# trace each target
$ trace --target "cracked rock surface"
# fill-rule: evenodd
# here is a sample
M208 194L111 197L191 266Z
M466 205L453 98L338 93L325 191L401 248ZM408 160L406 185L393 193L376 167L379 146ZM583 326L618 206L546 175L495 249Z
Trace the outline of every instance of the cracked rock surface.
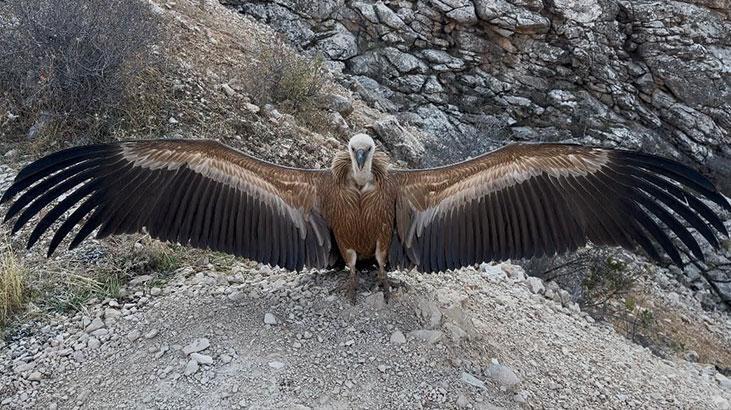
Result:
M731 4L726 0L651 1L643 0L426 0L372 1L222 0L227 4L283 33L296 46L307 53L321 52L341 75L341 80L369 103L396 116L399 122L417 127L427 135L419 142L427 148L416 158L409 150L400 158L412 164L433 165L460 160L498 146L509 140L542 141L571 141L644 150L678 159L706 171L727 195L731 189Z

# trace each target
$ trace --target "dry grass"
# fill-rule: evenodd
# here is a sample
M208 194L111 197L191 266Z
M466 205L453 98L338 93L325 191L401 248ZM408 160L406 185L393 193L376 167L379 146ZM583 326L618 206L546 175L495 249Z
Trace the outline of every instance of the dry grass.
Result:
M19 0L11 0L0 4L0 87L4 91L0 96L1 114L12 113L15 120L5 123L0 138L17 140L24 137L32 141L38 151L54 145L55 141L94 142L110 139L116 130L133 125L145 131L150 122L150 114L158 111L164 101L159 91L165 61L158 49L163 42L161 23L144 0L92 0L81 2L73 0L41 0L31 3Z
M270 42L262 45L255 58L249 77L254 80L245 85L246 91L251 95L255 102L261 105L269 103L279 104L295 111L305 108L316 100L325 85L325 72L324 61L322 57L308 58L291 51L281 38L277 36Z
M617 303L613 305L612 314L607 318L618 332L637 343L646 346L661 357L676 354L682 357L684 353L691 350L697 352L699 356L699 362L713 364L720 369L731 369L731 348L729 342L707 328L707 324L692 312L686 311L681 307L669 306L661 299L638 287L625 296L623 304Z
M14 254L7 241L5 239L0 247L0 325L4 325L11 318L12 314L22 306L24 286L24 279L26 275L26 269L22 261Z

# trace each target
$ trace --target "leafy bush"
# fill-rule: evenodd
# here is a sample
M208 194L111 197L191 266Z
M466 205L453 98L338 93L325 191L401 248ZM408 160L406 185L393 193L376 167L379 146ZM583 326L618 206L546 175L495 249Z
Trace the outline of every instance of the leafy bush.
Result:
M51 129L62 138L70 135L85 134L93 140L106 136L127 116L134 116L140 104L139 94L149 90L148 79L159 76L162 59L153 50L161 38L161 25L147 2L135 0L37 0L30 2L19 0L10 0L0 4L0 90L0 125L16 125L15 130L2 132L5 138L22 130L31 138L46 136ZM13 118L12 123L1 117Z

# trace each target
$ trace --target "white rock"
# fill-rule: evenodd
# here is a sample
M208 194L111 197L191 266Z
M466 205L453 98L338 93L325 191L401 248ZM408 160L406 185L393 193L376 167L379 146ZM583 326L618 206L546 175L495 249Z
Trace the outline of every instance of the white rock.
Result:
M526 403L528 400L528 394L526 390L519 390L514 396L514 401L518 402L519 403Z
M187 363L184 370L184 375L188 376L193 374L197 372L199 369L199 365L197 361L193 359L190 359Z
M87 342L87 348L91 349L93 350L98 348L101 346L101 342L96 338L95 337L91 337Z
M390 337L390 342L391 344L400 345L406 343L406 338L404 334L400 331L398 330L394 332L393 332Z
M162 289L158 287L154 287L150 289L150 295L153 296L157 296L161 294L162 293Z
M264 316L264 323L270 325L275 325L277 324L277 320L274 314L267 312Z
M136 329L132 331L127 335L127 339L131 342L133 342L140 338L141 334L142 333L138 330Z
M456 401L456 406L459 408L467 408L469 405L469 401L465 395L461 393L460 393Z
M170 123L168 124L172 124L174 125L179 123L179 122L176 118L171 116L168 121Z
M715 409L722 410L727 410L731 409L731 405L728 400L723 397L719 395L713 397L712 400L715 406Z
M211 356L206 355L198 353L192 353L190 356L191 359L196 361L198 364L205 365L210 365L214 362Z
M104 318L107 319L113 319L117 318L121 316L121 312L119 310L111 308L106 308L104 311Z
M423 299L419 301L420 316L426 321L427 328L432 329L438 328L441 322L442 318L442 314L439 308L435 302Z
M236 302L240 301L244 299L246 295L243 292L239 291L233 291L227 295L227 297L230 301L235 302Z
M182 350L184 354L189 355L193 353L199 352L206 349L210 346L210 341L206 338L198 338L183 348Z
M545 292L545 288L543 284L543 282L540 278L532 277L528 277L526 281L528 288L532 293L541 294Z
M278 361L273 361L268 363L269 367L270 367L276 370L279 370L285 367L285 363Z
M75 351L74 353L73 351L72 358L77 362L81 362L85 361L85 357L83 353L80 351Z
M98 329L91 332L90 335L95 337L98 338L105 336L109 334L109 332L107 329L103 328L99 329Z
M715 377L721 388L727 391L731 392L731 379L730 379L721 373L716 373Z
M102 319L97 317L93 319L91 323L84 330L88 333L90 333L103 328L105 327L105 325Z
M159 332L157 329L152 329L144 335L145 339L151 339L157 336Z
M516 385L520 383L520 379L518 377L511 368L503 365L492 363L488 368L486 372L489 377L496 382L501 386L507 388L511 388Z
M42 373L35 371L36 372L32 372L28 377L28 380L33 381L40 381L44 378L43 377Z
M429 344L433 344L438 342L442 339L443 335L442 331L436 330L427 330L416 330L409 333L409 335L415 338L429 343Z
M526 276L524 271L522 267L503 263L500 265L502 269L507 275L508 277L516 282L520 282L525 280Z
M221 87L222 90L227 96L232 97L236 95L236 91L229 85L227 84L223 84Z
M255 114L259 112L260 110L259 106L256 105L248 102L247 102L245 103L244 104L244 108L250 112L254 113Z
M485 383L477 378L471 374L466 372L462 372L460 379L466 383L479 388L484 389L486 388Z
M30 370L34 369L36 364L33 362L28 363L20 362L21 363L13 367L13 371L17 374L23 373Z
M484 273L489 277L499 279L505 279L506 275L503 270L501 265L495 265L487 263L482 263L479 267L480 271Z

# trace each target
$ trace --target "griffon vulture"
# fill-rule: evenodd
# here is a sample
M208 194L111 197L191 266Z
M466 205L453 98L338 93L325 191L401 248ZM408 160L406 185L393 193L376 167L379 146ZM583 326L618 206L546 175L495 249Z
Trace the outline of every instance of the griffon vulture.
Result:
M705 177L679 162L637 152L562 144L513 144L460 163L437 168L413 170L393 169L368 135L358 134L335 156L330 169L298 169L274 165L210 140L160 140L111 143L70 148L47 156L23 168L0 200L3 204L21 194L8 208L5 221L19 215L12 229L14 233L55 200L61 200L44 214L30 235L29 248L58 220L73 208L50 239L49 256L77 225L81 227L69 244L72 249L98 228L97 237L145 231L161 240L225 252L293 270L305 267L324 268L343 262L351 269L346 291L353 301L357 284L356 262L376 260L379 282L387 295L390 288L385 269L414 267L421 272L436 272L491 261L567 253L587 244L616 245L632 250L640 248L651 258L660 261L666 253L675 264L683 265L678 247L685 246L695 258L703 259L702 247L686 227L691 225L714 249L720 245L716 233L728 234L722 221L705 202L709 201L731 211L731 206ZM666 232L672 231L680 242L673 242Z

